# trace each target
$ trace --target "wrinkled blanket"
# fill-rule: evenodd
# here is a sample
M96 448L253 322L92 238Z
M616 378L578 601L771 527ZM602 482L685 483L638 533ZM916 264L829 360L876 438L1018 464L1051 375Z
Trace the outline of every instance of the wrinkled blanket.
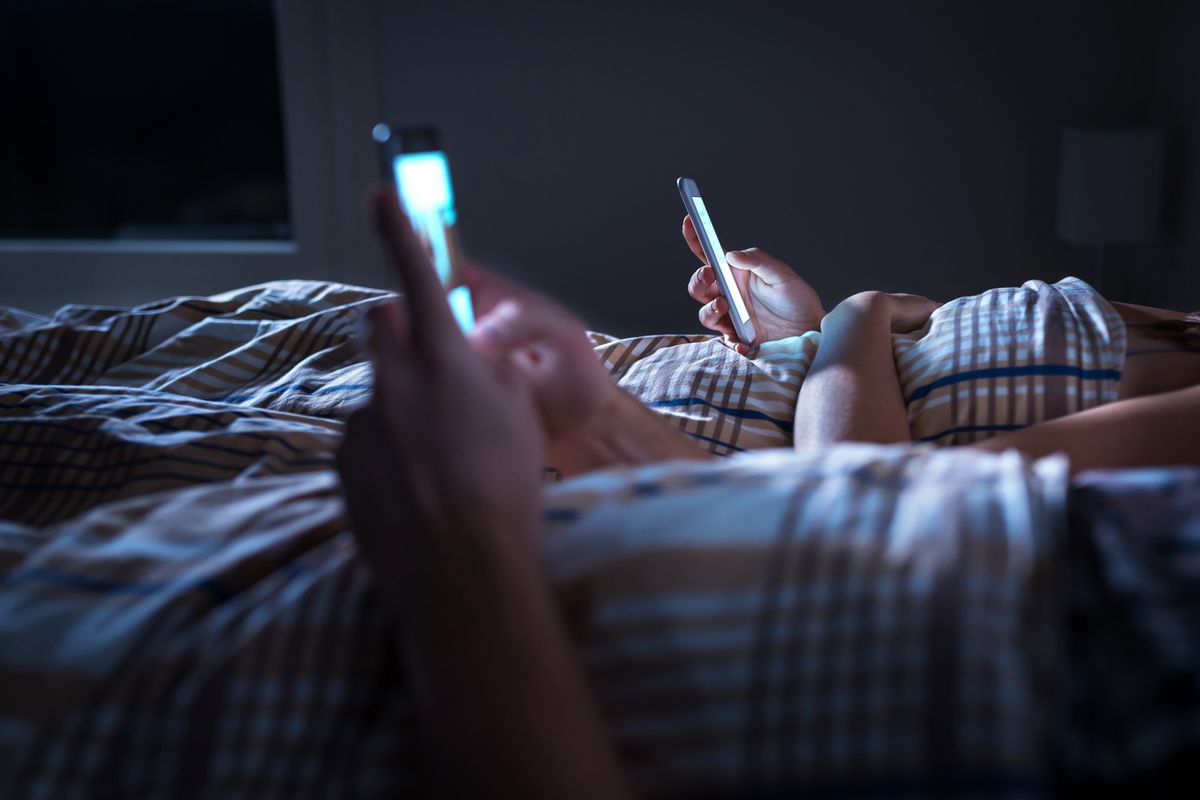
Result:
M423 792L415 724L390 630L348 531L331 466L343 415L369 391L370 375L350 337L357 314L386 293L315 282L284 282L203 298L178 298L130 310L68 307L52 318L0 313L0 561L0 796L110 795L148 797L390 796ZM1042 700L1061 671L1053 640L1055 543L1065 521L1063 464L949 450L852 446L798 458L787 450L599 473L548 488L544 558L575 641L631 776L647 794L734 795L799 787L845 793L1026 794L1044 789L1053 713ZM728 365L765 379L797 374L805 345L795 341L740 362L711 339L649 337L600 343L600 356L631 391L656 404L651 386L715 386ZM709 403L658 404L723 453L778 442L775 423L746 413L788 420L786 392L767 404L704 390ZM671 378L654 385L649 369Z

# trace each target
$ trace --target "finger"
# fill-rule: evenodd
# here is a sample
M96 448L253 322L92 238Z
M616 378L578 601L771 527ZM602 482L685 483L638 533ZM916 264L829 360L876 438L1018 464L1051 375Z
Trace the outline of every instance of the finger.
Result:
M403 495L410 482L404 479L405 467L413 459L399 457L399 449L404 447L407 437L390 430L378 408L368 407L358 411L347 420L344 437L336 455L342 493L345 497L347 512L355 538L363 550L369 569L397 563L402 554L397 551L398 537L380 535L380 519L409 505ZM391 439L388 446L380 447L380 440L386 436ZM387 505L380 509L381 501Z
M366 328L366 347L372 355L385 354L390 357L403 353L409 341L408 320L398 300L389 300L378 304L367 310L364 316Z
M726 260L731 266L751 272L769 284L777 284L797 277L795 271L787 264L771 256L758 248L750 248L745 250L738 250L726 252Z
M409 344L408 325L406 317L398 302L390 301L378 305L369 310L366 315L369 328L367 343L371 356L374 378L374 396L392 396L398 390L402 390L413 381L412 371L414 354Z
M384 186L377 190L374 200L375 222L389 258L399 273L408 303L412 341L421 352L431 352L461 336L445 297L445 292L435 270L399 204L394 188Z
M525 304L511 297L502 301L490 312L479 320L469 337L472 343L486 352L499 355L539 342L561 342L564 336L578 335L579 331L566 331L564 318L552 309L544 306Z
M689 215L685 215L682 228L683 237L691 250L701 262L707 263L707 257L704 252L694 225Z
M732 335L727 334L722 336L721 343L730 349L742 355L747 355L752 347L737 338L736 333Z
M699 321L705 328L719 332L726 335L736 337L728 312L728 304L722 296L717 298L701 307L698 313Z
M691 297L701 303L706 303L720 296L720 287L716 282L714 270L706 265L697 270L691 277L689 281L688 292Z
M372 317L375 307L382 303L397 302L393 299L385 299L381 301L372 301L360 308L350 321L348 339L354 351L357 360L369 361L372 353L371 342L375 324Z
M531 304L546 299L528 289L503 278L477 264L464 260L462 267L463 279L470 290L477 319L481 319L503 301L511 298L523 304Z
M730 336L724 336L722 340L723 344L732 350L743 356L748 355L750 351L750 346L735 338L731 338Z

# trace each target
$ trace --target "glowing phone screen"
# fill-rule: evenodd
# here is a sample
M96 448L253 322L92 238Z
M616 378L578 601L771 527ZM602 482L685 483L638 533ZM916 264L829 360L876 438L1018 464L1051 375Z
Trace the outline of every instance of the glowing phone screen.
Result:
M717 262L714 266L721 272L725 284L728 288L729 298L743 323L749 322L750 315L736 283L731 269L727 263L721 246L702 198L698 196L693 196L692 200L699 217L702 233L711 247L713 258Z
M441 281L447 288L447 300L462 331L469 331L474 324L474 314L469 290L463 283L459 264L460 254L456 230L456 214L448 164L445 154L439 151L426 151L399 155L394 160L393 165L399 197L418 235L422 240Z

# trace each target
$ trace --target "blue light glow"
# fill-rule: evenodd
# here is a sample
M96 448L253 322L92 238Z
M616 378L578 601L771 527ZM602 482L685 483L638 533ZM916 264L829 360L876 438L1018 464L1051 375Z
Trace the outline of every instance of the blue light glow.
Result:
M448 293L447 298L452 312L461 329L465 332L469 331L474 324L473 304L469 289L464 284L451 289Z
M396 181L406 208L411 215L436 212L454 214L454 202L447 161L442 152L423 152L399 156L395 161Z
M469 290L464 286L457 265L459 254L455 228L456 218L453 192L447 160L443 152L431 151L405 154L396 157L393 166L399 197L416 231L423 241L441 281L448 289L448 300L453 313L461 328L466 332L474 325L474 318Z

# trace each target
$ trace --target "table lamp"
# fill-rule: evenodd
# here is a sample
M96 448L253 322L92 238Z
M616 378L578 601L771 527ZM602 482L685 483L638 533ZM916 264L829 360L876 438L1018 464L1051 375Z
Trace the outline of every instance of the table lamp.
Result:
M1093 246L1096 250L1094 287L1101 290L1104 278L1105 248L1110 245L1154 242L1159 232L1164 146L1163 131L1151 128L1115 129L1090 129L1066 128L1062 134L1058 213L1058 233L1061 239L1071 244Z

